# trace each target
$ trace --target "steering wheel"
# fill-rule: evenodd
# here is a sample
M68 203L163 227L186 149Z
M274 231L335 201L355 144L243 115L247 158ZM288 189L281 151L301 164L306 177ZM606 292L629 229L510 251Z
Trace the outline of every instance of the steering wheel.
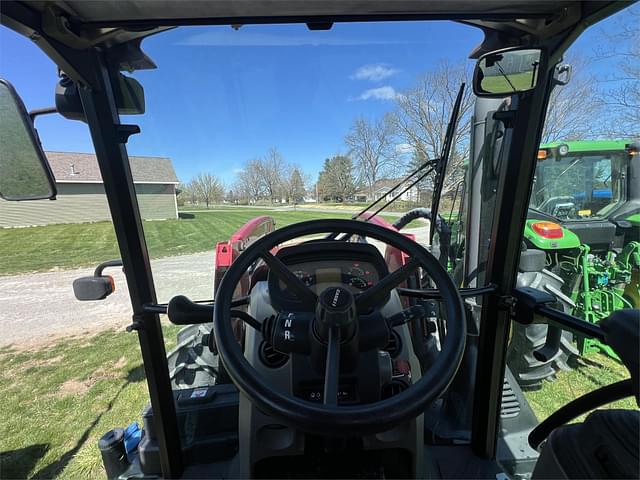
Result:
M220 357L231 379L257 408L291 426L310 433L329 435L362 435L384 431L420 415L428 405L439 397L452 381L459 367L465 347L466 324L462 300L454 283L435 257L423 247L399 233L376 225L356 220L308 220L279 229L255 241L240 255L225 274L216 296L213 328ZM260 377L243 355L232 328L232 299L234 291L244 272L259 259L263 260L273 274L299 299L317 303L315 313L308 314L310 325L303 333L324 348L321 357L325 362L324 399L322 404L307 401L276 389ZM390 292L415 272L419 266L431 277L441 294L446 313L447 333L436 360L420 380L401 393L383 400L357 405L338 405L338 385L341 353L348 356L349 345L368 342L371 348L383 348L392 327L409 321L418 314L410 308L385 319L378 309ZM410 259L405 265L390 273L364 292L354 296L345 288L331 286L317 296L270 251L279 244L304 236L323 233L339 233L360 235L381 241L406 253ZM291 314L279 311L276 319L260 324L247 315L238 315L252 327L260 329L267 338L272 335L274 344ZM358 318L368 318L366 328L358 328ZM368 332L381 332L377 336Z

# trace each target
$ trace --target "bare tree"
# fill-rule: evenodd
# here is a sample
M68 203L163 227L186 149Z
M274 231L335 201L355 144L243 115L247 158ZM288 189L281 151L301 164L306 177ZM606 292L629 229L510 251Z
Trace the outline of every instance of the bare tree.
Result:
M566 85L554 87L550 96L542 137L542 144L554 141L573 140L589 138L600 134L599 129L603 126L598 114L600 105L597 82L595 77L587 73L587 62L582 57L570 56L567 63L571 65L572 71L570 81Z
M445 194L454 189L463 174L463 162L469 155L469 140L471 116L474 100L469 83L470 73L464 65L455 65L447 61L437 64L435 69L427 72L420 76L416 86L404 92L396 99L397 107L392 118L400 139L414 150L414 158L426 160L436 158L441 154L450 117L460 86L463 82L467 84L462 100L459 119L453 142L443 190Z
M395 146L395 131L391 116L387 114L381 120L371 122L361 117L356 119L349 133L345 138L345 142L349 149L349 155L354 161L357 174L358 182L367 186L372 197L375 184L380 179L388 175L394 175L398 173L398 157Z
M215 176L209 173L200 173L193 178L190 183L191 188L198 199L205 202L207 208L209 208L210 204L221 200L224 195L224 188L222 182Z
M242 170L237 175L235 185L235 189L238 195L248 203L254 202L263 197L264 193L262 178L262 171L261 160L257 159L253 159L246 162Z
M640 8L637 4L624 9L624 14L618 16L616 26L607 30L601 29L599 47L595 52L595 60L612 73L600 79L601 85L599 100L607 112L603 119L605 134L610 137L624 137L628 138L640 136L640 41L638 37L638 26L640 22Z
M178 206L184 206L185 202L190 202L191 204L195 203L197 199L195 193L191 187L190 183L181 183L177 186L176 191L177 198L176 200Z
M260 176L260 180L265 192L272 204L275 198L281 193L282 187L282 174L285 168L285 162L281 153L275 147L271 147L265 156L258 164L258 169Z

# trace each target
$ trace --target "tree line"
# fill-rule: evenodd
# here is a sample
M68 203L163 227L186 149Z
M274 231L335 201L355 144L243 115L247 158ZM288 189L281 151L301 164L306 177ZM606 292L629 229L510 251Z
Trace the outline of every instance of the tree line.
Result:
M178 197L180 203L203 204L208 208L211 204L220 203L224 201L231 203L246 204L264 200L273 203L290 203L294 204L303 202L306 195L309 178L297 164L286 161L276 147L269 149L265 155L246 161L242 168L236 175L235 181L227 186L215 175L208 173L201 173L195 176L187 183L179 187L180 193Z

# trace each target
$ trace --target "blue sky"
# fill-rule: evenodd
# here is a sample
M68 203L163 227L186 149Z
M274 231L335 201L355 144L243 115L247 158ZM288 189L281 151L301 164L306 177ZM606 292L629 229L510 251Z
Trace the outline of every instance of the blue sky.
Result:
M158 69L133 73L145 88L147 112L144 116L123 117L123 122L139 124L143 133L131 138L127 147L130 154L167 156L172 159L179 178L184 181L201 171L214 173L229 184L244 161L265 154L270 147L277 147L288 161L298 164L313 177L328 156L344 151L343 139L356 115L375 119L393 107L393 95L413 85L420 74L441 60L464 62L472 49L481 41L482 35L479 29L448 22L336 24L332 30L311 32L303 25L245 26L236 31L229 27L193 27L173 30L144 40L143 49L158 65ZM0 26L0 75L14 84L29 109L53 105L57 68L33 43ZM46 150L93 152L87 125L57 116L39 118L36 125ZM572 49L589 53L597 40L596 32L587 32ZM616 19L609 19L599 28L607 28Z

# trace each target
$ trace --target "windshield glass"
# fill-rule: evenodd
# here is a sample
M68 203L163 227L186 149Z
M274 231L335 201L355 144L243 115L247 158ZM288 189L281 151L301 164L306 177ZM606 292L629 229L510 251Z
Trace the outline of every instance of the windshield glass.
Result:
M158 66L158 70L136 71L133 75L145 87L146 113L125 121L141 125L142 134L130 138L128 146L142 216L159 302L165 302L179 293L202 301L214 296L216 244L228 241L247 222L261 216L270 216L278 227L305 220L321 218L348 218L371 202L382 198L380 205L410 185L391 191L408 173L440 154L449 117L460 83L467 81L467 91L444 190L447 197L442 210L449 214L469 144L470 74L473 65L467 54L482 37L480 30L449 22L336 23L330 30L312 31L305 25L260 25L181 28L145 39L143 49ZM391 223L409 209L431 205L431 176L405 191L383 215ZM405 228L421 227L419 238L428 238L428 223L420 219Z
M622 167L628 155L625 151L612 152L573 154L538 161L530 206L542 212L564 220L586 220L605 217L624 196L624 176Z

